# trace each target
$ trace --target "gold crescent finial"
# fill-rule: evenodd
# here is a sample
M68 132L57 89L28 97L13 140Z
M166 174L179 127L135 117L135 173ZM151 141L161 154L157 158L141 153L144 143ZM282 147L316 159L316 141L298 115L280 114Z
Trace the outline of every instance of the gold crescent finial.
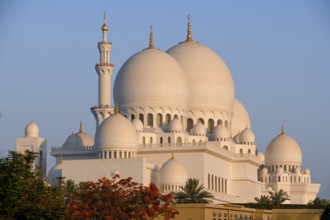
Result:
M108 27L106 23L106 13L104 10L104 17L103 15L104 20L104 24L103 24L101 29L103 29L101 30L105 32L108 31Z
M118 103L116 103L115 108L115 114L118 114Z
M188 21L187 36L186 42L187 41L192 41L193 40L192 37L191 25L190 21L191 17L188 13L187 17Z
M84 133L83 130L82 120L81 122L80 120L80 124L79 133Z
M154 26L150 25L150 34L149 41L149 45L148 49L150 49L154 48L154 44L153 33L152 31L153 27Z

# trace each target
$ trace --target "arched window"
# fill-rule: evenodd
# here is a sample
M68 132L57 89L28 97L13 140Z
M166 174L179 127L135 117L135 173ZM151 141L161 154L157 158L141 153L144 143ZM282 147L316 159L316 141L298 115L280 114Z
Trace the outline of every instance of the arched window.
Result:
M196 142L194 138L192 141L193 145L196 145Z
M139 114L139 119L144 125L144 115L143 114Z
M181 137L177 137L177 144L182 144L182 138Z
M251 149L248 149L248 154L252 153L251 152Z
M213 119L209 119L208 122L208 133L211 134L213 130L214 124L214 120Z
M193 119L189 118L187 120L187 131L190 132L190 131L193 127Z
M240 154L243 154L243 149L241 148L240 150Z
M210 174L208 174L208 189L210 189Z
M163 137L160 137L160 144L163 144Z
M147 117L147 126L151 126L152 128L153 124L153 116L150 112Z
M212 174L211 179L211 189L214 190L214 176Z
M166 114L165 123L167 125L169 125L171 119L171 115L170 114Z
M146 143L146 139L143 135L142 142L144 145Z
M227 180L225 178L225 193L227 193Z
M133 114L131 114L131 120L134 120L135 119L135 115Z
M200 118L197 120L204 125L204 119Z
M174 116L174 119L178 119L178 115L176 113Z
M158 127L162 126L163 122L162 121L162 116L159 112L156 117L156 126Z
M225 121L225 126L228 130L228 121Z
M154 138L150 137L150 144L153 144L153 139Z
M169 136L168 138L168 142L170 145L171 141L171 138Z
M223 146L224 151L225 150L228 150L228 146L224 145L226 146Z
M217 125L222 125L223 123L221 119L220 118L217 122Z

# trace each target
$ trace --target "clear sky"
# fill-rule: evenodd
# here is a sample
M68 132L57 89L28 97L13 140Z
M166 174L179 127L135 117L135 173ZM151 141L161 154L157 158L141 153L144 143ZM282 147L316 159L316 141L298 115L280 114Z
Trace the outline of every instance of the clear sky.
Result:
M110 59L116 68L113 81L122 63L136 52L148 46L149 24L153 26L156 47L166 50L186 38L186 14L191 14L193 38L211 48L221 56L231 71L235 83L236 95L246 107L249 113L258 148L264 152L267 145L279 132L283 123L287 133L300 144L303 154L303 168L310 167L313 182L322 184L319 197L330 199L330 128L330 0L253 1L240 0L224 1L150 1L111 1L107 0L89 1L74 0L70 1L7 1L0 1L0 148L4 150L15 150L15 137L24 136L24 126L33 119L40 125L40 136L47 138L49 153L52 146L60 146L73 131L77 133L81 119L87 133L93 136L95 131L95 121L89 108L97 103L97 75L94 68L99 58L97 42L101 40L101 30L103 11L107 11L109 31L108 38L114 43ZM48 166L54 165L54 160L49 157Z

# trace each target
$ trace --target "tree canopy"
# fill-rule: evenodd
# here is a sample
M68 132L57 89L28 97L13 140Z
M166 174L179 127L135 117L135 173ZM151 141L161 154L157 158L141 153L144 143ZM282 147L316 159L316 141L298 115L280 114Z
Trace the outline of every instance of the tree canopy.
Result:
M4 157L0 159L0 219L63 219L65 211L62 188L57 186L51 186L47 185L43 178L42 173L33 167L33 163L36 157L34 153L28 151L24 154L22 154L10 151L7 157Z
M318 197L317 196L314 200L310 200L308 203L308 205L322 205L326 206L330 204L330 201L326 199L322 199Z
M175 199L177 203L212 203L211 199L215 197L210 193L204 190L204 188L203 184L199 185L199 180L190 178L186 181L184 188L183 186L182 191L181 191L175 194Z
M269 192L272 203L274 206L278 207L283 203L288 200L290 200L290 198L288 194L281 189L279 191L271 192Z
M91 181L80 184L79 190L74 193L71 204L69 204L67 213L68 219L102 219L111 220L134 219L138 220L147 219L152 219L158 216L162 216L166 219L173 218L178 212L173 208L174 202L172 194L162 195L157 187L152 183L148 186L143 186L132 181L132 178L120 179L119 174L114 179L110 180L106 178L99 179L96 183Z

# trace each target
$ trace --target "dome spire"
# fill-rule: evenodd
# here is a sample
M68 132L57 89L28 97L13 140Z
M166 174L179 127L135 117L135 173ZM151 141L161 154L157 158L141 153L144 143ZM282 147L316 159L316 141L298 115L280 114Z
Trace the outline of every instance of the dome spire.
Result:
M150 25L150 34L149 41L149 45L148 49L150 49L154 48L154 44L153 33L152 31L153 27L154 26Z
M115 114L118 114L118 101L115 106Z
M80 120L80 124L79 133L84 133L83 130L82 120L81 122Z
M189 41L193 41L192 37L191 24L190 19L191 17L188 13L187 17L188 21L188 25L186 26L188 26L187 31L187 37L186 41L188 42Z
M284 126L282 124L281 135L284 135L285 134L284 130Z

